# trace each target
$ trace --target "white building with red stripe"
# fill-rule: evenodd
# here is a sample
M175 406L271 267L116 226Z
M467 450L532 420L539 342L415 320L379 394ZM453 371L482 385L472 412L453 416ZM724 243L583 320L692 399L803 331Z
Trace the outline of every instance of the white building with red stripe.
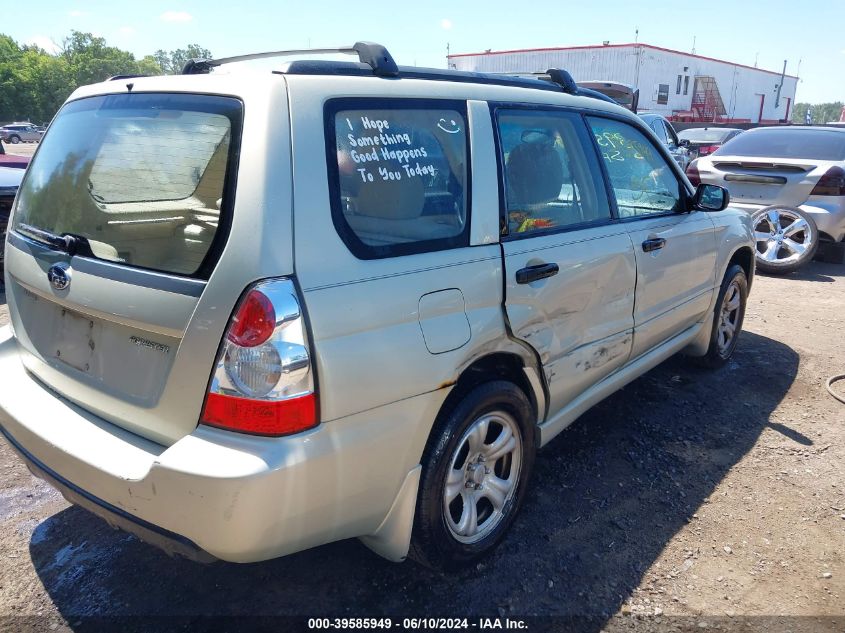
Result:
M452 54L448 56L449 67L459 70L500 73L530 73L543 72L550 68L561 68L570 72L576 81L603 80L624 83L640 90L639 109L658 112L673 120L719 122L775 123L789 120L794 103L798 77L784 73L640 43L617 44L494 51L490 50L479 53Z

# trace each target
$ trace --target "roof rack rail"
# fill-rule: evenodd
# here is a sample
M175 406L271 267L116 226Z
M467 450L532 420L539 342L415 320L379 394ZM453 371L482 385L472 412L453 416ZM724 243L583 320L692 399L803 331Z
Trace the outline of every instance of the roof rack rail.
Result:
M562 91L571 95L588 97L619 105L619 102L604 94L598 91L578 85L569 72L563 69L555 68L551 68L544 72L520 73L505 73L514 77L525 78L530 77L551 84L559 86Z
M249 54L217 59L192 59L185 64L182 70L182 75L209 73L212 68L229 63L293 55L312 54L357 54L360 62L369 65L375 75L383 77L394 77L399 75L398 66L389 52L384 46L376 43L359 41L350 47L302 49L295 49Z
M578 86L569 72L563 69L557 68L550 68L545 73L549 78L550 81L560 86L564 92L568 94L577 95L579 90Z

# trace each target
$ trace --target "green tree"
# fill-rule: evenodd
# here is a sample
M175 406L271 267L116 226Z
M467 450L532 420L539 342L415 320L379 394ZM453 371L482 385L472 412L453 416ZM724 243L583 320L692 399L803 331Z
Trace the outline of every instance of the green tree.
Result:
M72 31L70 36L64 40L61 55L67 62L76 86L100 82L114 75L129 74L140 74L139 65L133 54L115 47L107 46L105 39L88 33Z
M73 30L64 40L59 54L52 54L36 46L22 45L7 35L0 34L0 123L16 120L28 120L40 123L49 121L69 95L79 86L99 82L116 75L156 75L164 73L178 73L188 59L212 57L209 51L195 44L169 52L161 51L138 59L130 52L108 45L104 38Z
M183 49L178 49L170 51L159 50L154 53L153 58L158 64L161 73L168 74L179 74L188 60L195 59L209 59L213 57L210 51L196 44L192 44Z
M832 102L818 104L800 103L796 103L793 109L791 122L801 124L805 123L807 110L810 110L813 125L839 121L843 107L843 101Z

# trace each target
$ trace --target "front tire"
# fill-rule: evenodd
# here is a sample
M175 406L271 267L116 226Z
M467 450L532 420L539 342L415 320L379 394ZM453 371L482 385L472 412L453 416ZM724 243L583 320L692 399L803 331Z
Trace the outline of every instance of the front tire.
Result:
M722 282L715 307L709 347L706 354L702 357L696 359L700 365L713 369L723 366L734 353L742 327L748 295L748 283L744 268L734 263L728 269Z
M436 424L423 457L419 496L409 555L419 563L437 570L452 569L471 562L488 553L501 541L514 519L523 501L534 462L536 448L533 410L525 394L515 384L504 381L494 381L475 386L455 405L444 411Z
M10 143L14 144L18 144L21 142L21 138L16 135L12 135L14 136L10 136L9 141Z
M796 207L770 206L753 213L752 220L756 245L756 255L757 269L762 272L777 275L789 274L813 259L819 245L820 237L816 223L810 215Z

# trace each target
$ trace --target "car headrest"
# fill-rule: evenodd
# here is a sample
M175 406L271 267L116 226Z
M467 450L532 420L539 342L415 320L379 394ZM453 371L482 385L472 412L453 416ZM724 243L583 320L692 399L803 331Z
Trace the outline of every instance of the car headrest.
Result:
M362 183L357 195L354 199L354 206L355 214L365 216L391 220L411 219L419 217L423 210L425 203L424 183L420 177L409 177L402 172L402 179Z
M558 198L563 184L564 170L560 157L551 142L524 142L515 147L509 154L506 163L507 196L509 209L514 210L545 203Z

